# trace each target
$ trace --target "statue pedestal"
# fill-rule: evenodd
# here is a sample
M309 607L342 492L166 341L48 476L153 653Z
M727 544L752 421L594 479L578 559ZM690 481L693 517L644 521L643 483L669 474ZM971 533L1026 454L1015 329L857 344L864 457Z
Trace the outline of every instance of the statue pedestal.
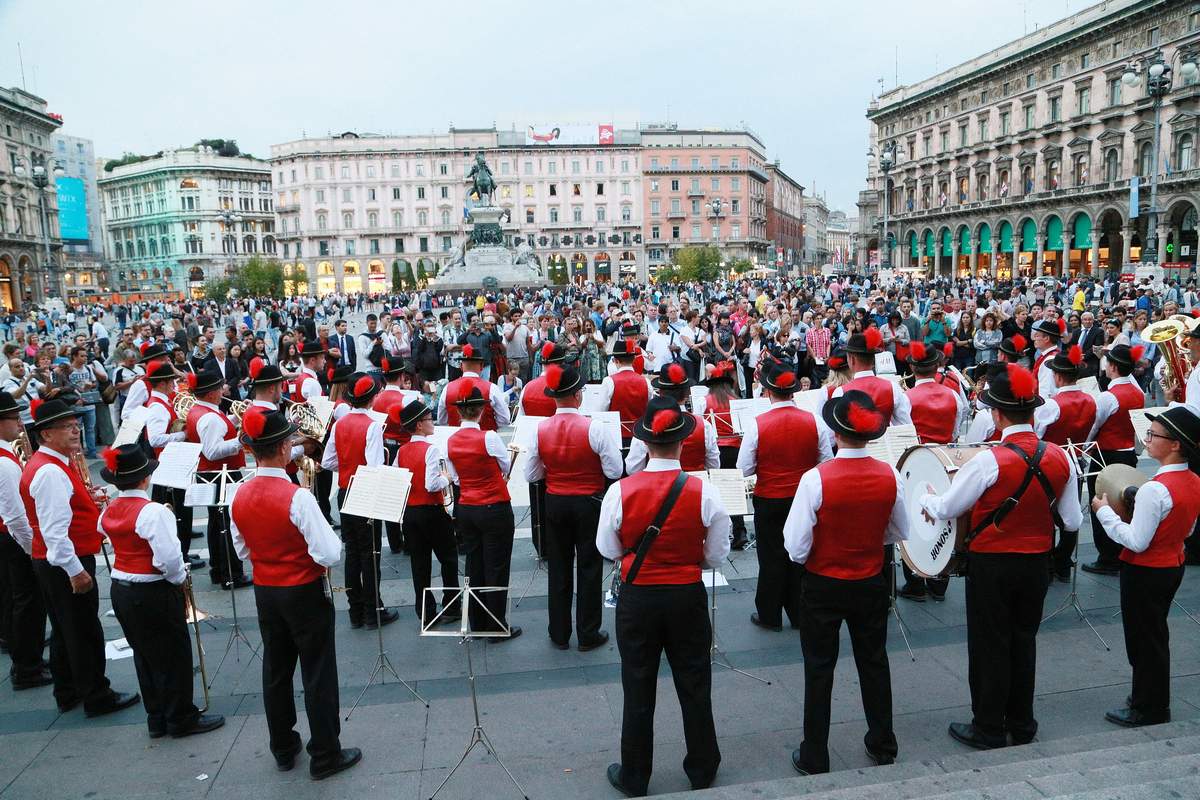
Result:
M464 290L485 287L542 286L545 281L536 265L515 263L515 254L503 244L503 234L500 221L505 212L503 208L492 206L481 206L469 210L472 227L471 241L475 243L465 252L464 263L447 266L433 283L435 290Z

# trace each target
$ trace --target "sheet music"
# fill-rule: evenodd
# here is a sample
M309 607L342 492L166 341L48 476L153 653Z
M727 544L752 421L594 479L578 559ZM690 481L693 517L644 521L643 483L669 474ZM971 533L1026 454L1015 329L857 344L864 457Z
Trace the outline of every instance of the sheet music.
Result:
M185 491L185 499L184 504L188 507L209 507L217 505L217 495L218 485L213 483L194 483L187 487Z
M823 386L815 389L807 390L796 393L793 397L793 399L797 407L810 413L819 418L821 409L827 396L826 390Z
M757 397L752 399L737 398L730 400L730 414L733 427L739 433L744 432L743 423L744 419L754 418L770 408L770 400L766 397Z
M582 397L581 410L588 410L603 411L608 409L603 399L603 388L602 384L585 384L582 388L583 392Z
M878 376L884 376L894 374L897 372L895 360L892 353L885 351L876 354L875 361L875 371Z
M749 514L746 495L746 480L739 469L714 469L708 471L708 479L718 493L727 513L733 516Z
M620 450L621 444L621 424L619 411L599 411L587 410L580 408L582 414L594 420L601 422L604 426L604 430L612 437L615 442L617 449Z
M384 412L377 411L370 409L366 409L367 415L371 417L371 419L382 424L386 425L387 419L387 414Z
M395 522L402 521L411 486L412 472L404 468L379 465L359 467L352 480L347 496L340 509L342 513L373 519Z
M510 444L517 446L525 453L529 450L537 433L538 424L550 417L538 416L521 416L516 421Z
M330 424L335 408L335 403L324 396L315 396L308 399L307 402L321 422L322 426L327 430Z
M1144 447L1144 441L1152 423L1150 419L1146 416L1148 413L1156 416L1166 411L1167 407L1154 407L1150 408L1133 409L1129 412L1131 421L1135 435L1135 448L1140 452Z
M455 426L445 426L435 425L434 432L430 438L440 449L444 457L448 452L448 438L460 429Z
M116 448L128 444L132 444L137 442L150 414L150 407L143 406L132 410L129 415L122 423L116 435L112 446Z
M201 443L172 442L167 444L158 457L159 465L152 475L151 482L154 485L185 489L191 487L201 454L202 447Z
M1076 383L1080 390L1092 397L1094 399L1098 398L1101 393L1097 378L1093 376L1087 376L1078 379Z
M709 393L709 387L705 386L697 385L690 387L691 410L697 414L703 414L707 406L707 397Z
M914 424L890 426L883 436L866 444L868 455L879 460L884 461L894 467L907 449L920 444Z

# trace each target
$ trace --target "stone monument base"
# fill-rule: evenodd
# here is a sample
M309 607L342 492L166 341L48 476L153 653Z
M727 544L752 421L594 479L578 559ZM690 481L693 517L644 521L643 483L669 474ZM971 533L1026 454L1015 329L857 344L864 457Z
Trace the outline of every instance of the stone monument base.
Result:
M547 283L536 264L517 262L513 251L503 245L500 220L505 210L492 206L480 206L470 210L469 215L474 229L472 235L475 244L466 250L461 263L448 265L431 284L436 291L450 291L485 288L539 287Z

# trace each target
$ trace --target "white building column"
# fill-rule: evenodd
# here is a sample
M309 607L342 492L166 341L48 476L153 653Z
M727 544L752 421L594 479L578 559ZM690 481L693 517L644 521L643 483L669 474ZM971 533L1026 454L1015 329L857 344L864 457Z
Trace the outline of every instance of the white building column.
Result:
M1043 273L1043 256L1045 241L1044 235L1039 232L1035 236L1035 258L1033 266L1033 272L1035 277L1040 277Z
M1093 277L1097 276L1099 272L1099 252L1101 233L1093 227L1090 233L1089 244L1090 242L1090 270Z

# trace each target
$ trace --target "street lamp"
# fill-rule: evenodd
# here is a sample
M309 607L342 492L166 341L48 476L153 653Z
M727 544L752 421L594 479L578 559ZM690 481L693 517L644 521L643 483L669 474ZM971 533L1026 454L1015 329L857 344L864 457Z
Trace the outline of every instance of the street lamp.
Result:
M894 140L883 148L880 158L880 167L883 171L884 179L882 210L882 234L880 245L883 255L879 262L881 270L891 270L891 249L888 237L888 213L890 202L889 174L896 162L896 146Z
M1152 152L1150 204L1147 213L1147 239L1140 256L1142 264L1158 264L1158 213L1157 204L1158 172L1161 132L1161 115L1162 99L1171 91L1172 67L1159 51L1138 62L1128 63L1121 81L1128 87L1135 88L1141 79L1140 74L1144 69L1146 93L1153 99L1154 115L1154 128ZM1176 54L1181 58L1180 73L1186 84L1194 81L1200 73L1195 53L1177 50Z
M237 249L237 239L236 224L242 220L242 216L230 209L223 209L216 216L216 220L222 223L225 230L229 232L229 249L230 263L227 269L227 274L232 275L234 271L234 255ZM223 236L223 240L227 237Z
M29 178L38 191L39 208L45 253L45 267L50 273L49 290L51 296L58 296L60 292L56 267L52 259L50 237L45 197L45 190L50 180L50 173L47 169L45 156L39 153L33 153L29 158L19 157L15 160L13 171L18 178ZM66 174L61 164L56 159L51 170L56 178ZM38 287L40 291L41 284L39 275Z

